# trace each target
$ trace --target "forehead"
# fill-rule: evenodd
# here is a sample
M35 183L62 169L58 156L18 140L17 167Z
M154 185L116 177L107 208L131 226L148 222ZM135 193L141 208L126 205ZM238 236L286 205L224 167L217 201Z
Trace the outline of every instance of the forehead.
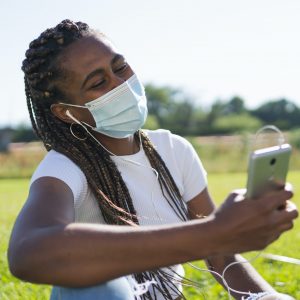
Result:
M114 45L106 38L99 35L94 35L81 38L65 48L60 58L60 65L64 70L73 74L85 76L88 73L97 68L102 68L109 64L113 58L118 52Z

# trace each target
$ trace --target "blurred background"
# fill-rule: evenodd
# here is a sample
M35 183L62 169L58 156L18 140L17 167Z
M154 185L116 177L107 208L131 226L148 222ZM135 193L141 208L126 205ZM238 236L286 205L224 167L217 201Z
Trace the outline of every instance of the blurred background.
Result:
M41 3L35 0L23 1L12 0L0 2L0 23L1 41L0 56L1 68L0 149L1 177L30 176L38 160L44 155L42 148L37 143L28 145L20 144L37 140L30 126L26 105L22 72L20 67L29 43L48 27L52 27L65 18L85 22L108 35L128 60L145 85L148 98L149 116L145 127L150 129L165 128L181 135L190 137L196 148L202 144L202 159L206 160L207 154L217 155L211 148L220 147L223 154L226 149L233 155L232 149L241 150L241 155L246 154L252 141L250 136L263 125L270 124L278 126L295 147L295 152L300 146L300 91L299 87L300 69L300 41L299 37L300 21L300 2L296 0L208 1L190 0L184 1L164 0L141 1L137 0L87 1L54 0ZM239 161L235 167L229 159L230 166L209 157L206 164L208 171L243 171L247 166ZM28 150L42 153L34 156L34 160L21 156ZM12 164L10 154L15 153ZM292 167L298 167L298 162L294 162ZM214 143L216 135L219 143Z
M245 186L249 151L253 148L255 132L263 125L272 124L279 127L293 147L293 153L291 159L289 180L294 184L295 192L300 178L300 90L299 86L300 70L300 1L296 0L225 0L184 0L153 0L149 1L133 0L113 0L107 1L85 0L19 1L0 1L0 64L1 68L0 79L1 96L0 117L0 212L0 261L4 266L0 272L0 299L47 299L50 288L27 284L12 278L7 268L6 255L7 243L13 222L27 195L29 180L38 163L45 156L45 151L32 131L27 110L21 65L30 42L39 36L41 32L67 18L84 22L108 35L123 54L144 83L148 99L149 115L145 128L166 128L189 139L196 149L209 175L210 190L217 202L221 202L231 189ZM262 259L256 265L274 286L283 292L288 292L300 300L300 281L294 275L297 267L282 265ZM290 246L300 242L300 235L296 231L271 249L278 254L300 257L300 249ZM209 299L228 299L224 292L207 278L191 273L191 277L200 279ZM193 288L187 291L188 299L199 299L199 295ZM268 271L271 263L273 267Z
M159 1L118 0L106 1L62 1L56 0L40 2L34 0L24 1L12 1L0 2L0 29L1 35L0 61L1 69L0 150L5 151L20 145L9 145L10 142L16 143L34 141L35 137L30 126L26 105L22 72L20 67L29 43L48 27L52 27L65 18L83 21L107 34L126 57L145 85L148 97L150 114L145 127L152 129L159 128L166 128L177 134L188 136L234 135L254 132L264 124L274 124L284 131L288 131L293 141L297 137L300 117L300 91L299 87L300 69L300 42L299 38L300 20L300 2L296 0L264 0L240 1L236 0L218 1L204 1L188 0L184 2L171 0Z

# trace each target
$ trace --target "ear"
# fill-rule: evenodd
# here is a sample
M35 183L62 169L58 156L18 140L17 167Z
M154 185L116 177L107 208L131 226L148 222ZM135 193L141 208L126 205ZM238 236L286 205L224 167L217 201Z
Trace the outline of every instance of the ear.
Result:
M74 121L72 118L72 114L70 114L69 109L65 105L59 104L52 104L50 108L52 113L58 118L62 121L68 123L74 123Z

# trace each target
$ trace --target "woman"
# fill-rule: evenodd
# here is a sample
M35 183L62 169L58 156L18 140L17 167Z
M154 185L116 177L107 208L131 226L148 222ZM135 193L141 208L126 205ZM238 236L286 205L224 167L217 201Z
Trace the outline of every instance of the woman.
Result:
M32 177L28 199L17 220L12 233L8 255L11 272L20 279L57 286L52 293L52 299L132 299L140 297L144 299L178 299L182 297L180 281L184 274L180 263L204 258L211 269L219 273L230 263L242 260L237 253L264 248L292 226L297 214L297 209L288 202L293 194L284 187L269 192L254 200L244 199L240 192L233 192L217 211L206 188L206 174L194 150L187 141L164 130L152 131L141 130L147 115L146 99L143 87L138 78L125 59L104 35L89 28L87 24L65 20L54 28L48 29L31 43L22 67L25 74L25 88L29 112L33 127L49 152L41 163ZM226 283L233 288L247 293L231 293L239 300L248 293L276 293L250 266L239 264L226 272ZM283 204L286 208L278 211Z

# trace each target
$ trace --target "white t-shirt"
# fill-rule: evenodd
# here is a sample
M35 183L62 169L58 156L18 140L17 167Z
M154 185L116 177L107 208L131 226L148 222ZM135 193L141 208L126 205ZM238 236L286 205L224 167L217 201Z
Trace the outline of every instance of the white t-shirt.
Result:
M110 156L115 163L128 189L135 208L140 226L163 224L168 224L182 222L163 196L155 173L152 169L143 149L137 153L132 155L120 156ZM145 130L145 132L162 158L170 172L181 194L183 199L186 203L200 193L207 185L206 173L198 156L191 144L183 138L173 134L166 130L161 130L151 131ZM75 222L96 223L105 223L96 199L91 190L84 174L81 170L74 162L64 155L53 150L50 150L41 162L31 178L31 184L37 179L45 176L58 178L67 184L73 193L74 198ZM173 268L182 275L184 274L182 266L178 265Z

